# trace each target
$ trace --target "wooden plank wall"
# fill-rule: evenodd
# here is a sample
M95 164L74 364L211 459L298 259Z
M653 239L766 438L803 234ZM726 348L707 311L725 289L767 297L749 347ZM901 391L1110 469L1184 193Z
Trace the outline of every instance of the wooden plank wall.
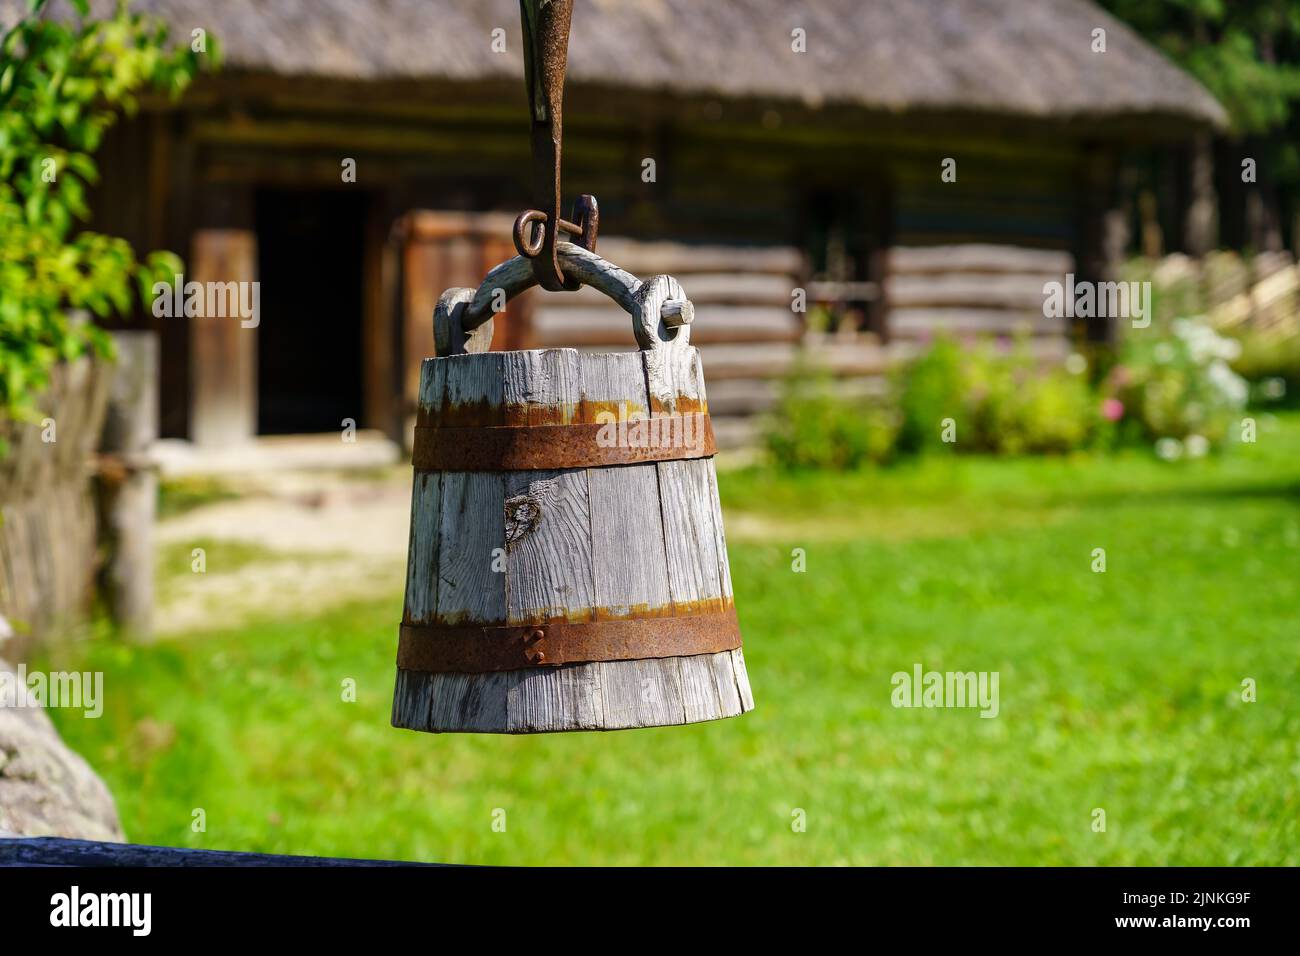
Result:
M919 247L894 247L888 252L885 294L888 305L888 329L891 340L925 339L943 331L960 337L989 335L1006 336L1021 332L1037 337L1065 338L1069 333L1068 319L1044 317L1044 285L1052 281L1065 283L1067 274L1074 272L1074 258L1068 252L981 243Z
M38 402L43 416L54 420L53 442L46 441L44 424L0 421L0 430L10 449L0 461L0 611L18 633L18 647L4 647L5 656L14 659L57 624L83 610L90 600L97 560L96 514L91 486L90 463L100 435L112 373L109 363L85 360L55 368L48 393Z

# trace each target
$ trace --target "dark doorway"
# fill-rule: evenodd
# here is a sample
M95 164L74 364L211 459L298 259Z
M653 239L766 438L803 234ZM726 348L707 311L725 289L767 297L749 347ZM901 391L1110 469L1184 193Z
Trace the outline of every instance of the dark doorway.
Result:
M819 306L818 321L825 325L822 330L841 334L870 333L884 338L887 333L882 290L887 252L891 244L892 206L887 177L881 172L859 177L869 186L818 186L807 191L803 211L803 246L810 268L809 307Z
M363 193L344 191L262 191L255 196L261 319L258 332L258 434L310 433L342 430L344 419L362 420L362 340L364 235L367 198Z

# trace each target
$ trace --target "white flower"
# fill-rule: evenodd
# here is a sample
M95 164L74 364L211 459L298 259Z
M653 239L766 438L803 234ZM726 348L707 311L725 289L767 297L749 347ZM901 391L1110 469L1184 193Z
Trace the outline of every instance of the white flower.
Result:
M1222 396L1227 403L1234 407L1244 407L1248 397L1249 387L1245 379L1239 376L1221 359L1217 359L1208 366L1206 374L1210 383Z
M1187 454L1189 458L1202 458L1208 453L1210 445L1208 440L1205 436L1198 434L1192 434L1187 436L1184 443Z
M1166 461L1173 461L1177 460L1182 456L1183 450L1182 444L1178 439L1170 437L1165 437L1158 440L1155 444L1155 451L1158 457Z
M1168 364L1173 360L1175 355L1173 347L1167 342L1158 342L1153 351L1156 362L1160 364Z
M1241 345L1237 340L1217 334L1203 316L1174 320L1173 333L1187 345L1190 356L1195 364L1202 365L1216 359L1231 361L1239 357L1241 353Z
M1264 397L1269 400L1279 400L1285 396L1286 392L1286 380L1280 377L1271 377L1264 380L1261 384L1261 390Z
M1084 373L1087 369L1087 360L1083 355L1077 352L1072 352L1067 358L1065 362L1065 368L1070 374L1079 375Z

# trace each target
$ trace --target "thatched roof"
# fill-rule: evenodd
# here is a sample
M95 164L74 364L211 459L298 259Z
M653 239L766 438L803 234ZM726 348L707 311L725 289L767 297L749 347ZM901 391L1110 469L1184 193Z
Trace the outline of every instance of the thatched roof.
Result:
M863 107L887 112L968 110L1014 117L1083 119L1149 116L1222 126L1225 113L1211 95L1128 28L1088 0L576 0L570 50L570 83L698 96L703 95ZM161 14L181 37L200 25L222 39L229 70L354 80L507 80L523 85L518 0L134 0L132 8ZM507 52L494 53L489 41L496 26L506 30ZM791 30L806 30L807 53L791 51ZM1106 29L1107 52L1092 53L1092 30Z

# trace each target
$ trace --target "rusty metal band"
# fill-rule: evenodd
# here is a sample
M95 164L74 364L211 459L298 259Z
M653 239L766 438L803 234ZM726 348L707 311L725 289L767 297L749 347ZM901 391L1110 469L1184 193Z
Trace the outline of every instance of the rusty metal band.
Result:
M643 420L647 428L654 422L659 435L693 436L692 443L638 443L622 440L611 443L601 437L614 427L618 436L637 426L638 422L486 427L481 428L416 426L414 439L413 466L416 471L520 471L596 467L711 457L717 452L710 416L706 413L666 416ZM686 418L693 418L692 432L686 432Z
M700 655L740 648L741 638L734 607L724 611L675 616L637 618L590 622L558 622L526 626L426 626L402 624L396 665L410 671L478 673L558 666L569 664Z

